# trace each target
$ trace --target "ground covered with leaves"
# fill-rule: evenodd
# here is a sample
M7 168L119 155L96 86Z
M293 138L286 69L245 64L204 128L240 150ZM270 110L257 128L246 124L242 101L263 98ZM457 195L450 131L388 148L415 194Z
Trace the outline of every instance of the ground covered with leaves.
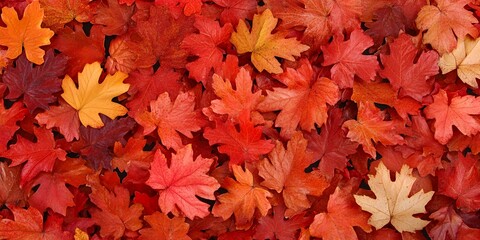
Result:
M0 239L282 239L480 239L480 100L477 80L480 76L479 2L466 0L263 0L2 0L0 6Z

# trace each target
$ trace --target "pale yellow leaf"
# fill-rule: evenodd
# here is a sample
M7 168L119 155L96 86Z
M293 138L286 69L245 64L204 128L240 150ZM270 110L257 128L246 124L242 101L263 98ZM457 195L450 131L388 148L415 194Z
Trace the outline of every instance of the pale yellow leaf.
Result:
M476 88L478 87L477 83L476 78L480 78L480 38L474 39L467 35L464 39L459 39L457 46L451 53L447 53L443 54L439 61L439 65L441 69L443 74L450 72L456 69L458 77L465 83L471 86Z
M395 182L390 179L390 172L381 161L376 170L376 176L369 175L368 185L375 194L376 198L374 199L368 196L354 195L357 204L361 206L362 210L369 212L373 215L369 219L369 224L379 229L386 225L390 222L399 232L412 232L423 229L429 222L413 216L415 214L422 213L426 213L425 206L431 199L434 193L433 191L425 193L421 190L409 198L409 194L416 179L412 174L412 169L407 165L402 166L400 173L396 173Z
M118 116L121 116L127 113L127 109L123 105L113 102L112 99L128 91L129 85L122 82L129 76L125 73L121 72L117 72L113 75L108 75L103 82L99 84L98 81L103 71L98 61L91 64L86 64L82 72L78 73L78 89L73 80L67 74L62 83L62 87L64 92L61 96L68 104L78 111L80 122L85 126L90 126L94 128L98 128L104 125L99 115L101 113L112 119Z
M264 70L270 73L278 74L283 72L280 62L275 57L283 58L291 61L295 60L294 56L300 56L301 52L308 50L308 46L302 44L294 38L285 39L285 34L279 33L271 34L271 33L277 25L278 19L273 17L272 13L268 8L260 15L255 15L253 21L251 32L249 32L248 28L244 21L240 19L236 32L233 32L230 40L235 46L239 54L251 52L251 60L253 64L260 72Z

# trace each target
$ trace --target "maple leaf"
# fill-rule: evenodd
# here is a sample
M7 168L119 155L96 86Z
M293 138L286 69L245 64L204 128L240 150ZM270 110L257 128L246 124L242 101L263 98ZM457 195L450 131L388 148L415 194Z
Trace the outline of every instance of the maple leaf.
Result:
M72 144L72 151L80 152L94 169L99 169L100 167L107 168L111 168L111 162L112 156L110 148L118 141L123 141L123 136L129 132L133 127L135 123L131 118L124 118L116 120L111 120L104 116L103 116L101 121L105 122L105 126L99 129L80 126L80 140Z
M158 98L150 103L150 111L146 111L135 116L135 120L144 127L143 134L145 135L150 133L157 129L157 132L163 145L169 148L177 149L183 146L181 137L179 133L189 138L193 138L192 132L200 130L203 123L200 111L194 111L195 105L195 96L192 92L180 93L175 100L175 102L172 102L167 91L159 95Z
M131 18L135 10L134 6L129 6L124 4L120 4L117 0L102 0L99 5L95 13L91 22L95 24L103 25L102 32L106 35L121 35L127 32L129 26L132 22Z
M91 0L39 0L41 5L44 10L45 15L43 20L43 24L48 27L54 30L60 29L64 27L64 25L74 20L81 22L88 22L90 19L90 11L92 10L92 6L88 5Z
M211 100L211 107L213 111L218 114L228 114L230 118L237 120L242 112L245 111L251 112L256 110L258 103L262 100L261 91L258 91L252 94L252 88L253 82L249 72L245 68L241 68L235 78L235 91L232 87L231 81L227 79L223 80L219 75L215 74L213 76L213 80L212 87L215 93L220 99ZM258 114L256 111L251 114Z
M102 69L99 62L85 65L83 71L78 74L78 88L76 87L74 82L70 76L66 75L62 83L62 87L64 91L61 96L67 103L78 111L80 122L85 126L90 126L94 128L98 128L104 125L99 115L101 113L112 119L118 116L121 116L127 113L127 109L120 104L111 101L113 98L128 91L129 84L124 84L123 80L128 77L126 73L118 72L113 75L108 75L99 85L98 81L102 73Z
M329 185L327 180L316 170L309 173L305 173L305 169L311 165L314 161L312 153L307 151L307 140L305 140L300 132L296 132L288 142L286 150L283 146L282 142L276 140L275 148L268 154L268 159L264 159L258 164L259 174L264 180L261 185L282 194L287 210L286 214L291 215L296 214L311 207L311 202L308 200L307 195L314 196L320 196L325 188Z
M312 219L312 218L306 216L305 211L299 214L291 217L285 220L284 214L286 209L284 205L280 203L280 205L273 207L272 210L273 216L268 215L258 219L258 224L255 229L254 239L295 239L296 234L300 228L308 226Z
M49 216L44 224L42 213L33 207L26 209L14 206L9 206L9 207L13 214L14 220L8 219L2 219L0 222L0 236L5 239L20 240L20 239L33 240L60 240L64 239L68 236L63 231L61 227L62 219L56 216Z
M477 165L478 160L469 154L465 158L462 154L458 154L458 158L453 163L448 165L444 170L437 171L439 183L438 184L438 193L451 197L456 200L456 207L465 212L472 212L480 209L480 187L478 183L480 179L479 169Z
M208 140L210 145L221 144L218 148L219 152L227 154L230 158L229 165L238 165L244 162L254 162L258 161L260 155L269 153L275 146L270 141L262 139L262 127L254 127L254 125L251 121L249 112L243 111L239 116L239 132L232 121L228 120L225 123L217 120L215 129L205 128L203 135Z
M224 7L220 15L220 19L222 23L230 23L235 26L239 23L239 19L251 19L256 11L257 7L257 1L253 0L213 0L213 2L219 6Z
M23 95L23 101L27 108L31 114L36 108L49 109L48 104L56 101L57 97L52 94L61 91L61 81L59 77L64 75L64 72L67 60L63 55L59 55L55 56L53 50L49 50L45 55L45 59L43 64L39 66L33 67L23 54L15 61L15 67L12 66L8 67L3 77L3 82L7 85L9 92L6 97L8 99L16 99Z
M117 168L121 171L127 171L132 166L139 167L143 169L147 169L150 167L150 163L153 159L154 151L143 151L147 141L142 138L138 138L132 137L128 139L128 141L124 147L120 142L115 142L114 147L114 153L115 155L112 160L112 164L113 168Z
M344 122L343 127L349 129L347 137L356 142L362 144L363 150L371 156L376 158L376 152L375 147L372 141L376 143L380 142L384 145L393 145L402 144L404 140L402 136L399 135L399 130L402 128L399 122L395 121L384 121L385 113L380 111L370 102L360 102L358 108L358 113L357 120L348 120Z
M80 122L77 110L73 108L63 100L59 100L59 106L50 106L48 110L42 113L37 114L35 117L39 124L44 124L48 130L49 129L56 127L65 138L67 142L71 142L75 139L79 139L79 132Z
M187 63L185 67L189 72L190 77L205 84L211 73L212 68L216 72L222 65L224 51L218 47L218 45L228 41L232 31L232 25L228 23L221 27L217 21L214 21L202 16L196 16L194 26L199 30L199 34L191 34L185 37L180 46L199 58L194 61Z
M378 230L390 222L398 232L413 232L422 229L430 222L411 216L418 213L426 213L425 206L431 199L435 192L431 191L426 193L422 190L409 197L413 184L417 180L412 174L412 169L405 165L403 165L400 171L395 173L395 181L391 180L389 171L381 161L376 170L376 176L369 175L368 185L375 195L376 200L368 196L354 195L355 201L361 206L362 210L372 213L372 215L367 222Z
M464 8L465 5L471 1L468 0L436 0L437 5L424 5L418 14L416 21L417 27L422 31L426 31L423 36L423 44L431 44L433 48L441 54L452 51L457 44L456 38L462 38L466 35L469 34L475 38L478 34L478 30L471 24L479 22L472 14L472 13Z
M327 207L327 212L320 213L316 215L312 224L310 225L309 229L312 236L319 237L325 240L336 239L350 239L355 240L357 239L357 235L353 228L355 226L361 227L364 231L368 232L372 231L370 225L368 224L369 214L362 211L360 207L356 204L351 192L351 186L343 188L336 187L335 192L329 196Z
M376 56L361 55L364 51L373 45L373 40L361 30L354 30L350 35L350 40L343 41L341 35L335 35L332 42L329 45L321 47L324 55L324 61L321 66L328 66L333 65L330 71L332 79L341 88L349 88L353 87L354 77L356 75L366 81L373 80L376 75L376 71L380 68Z
M390 50L390 55L381 54L380 56L384 69L380 70L379 72L381 76L388 79L395 90L400 91L400 96L407 95L420 102L424 96L430 93L433 87L433 81L429 81L430 78L438 73L438 54L434 51L422 52L415 64L414 61L417 57L417 50L410 36L406 34L400 34L400 36L391 43L389 44Z
M16 102L9 108L5 110L3 98L0 98L0 132L3 134L0 134L0 154L7 150L7 144L10 139L19 128L19 127L16 123L24 118L28 110L24 108L22 102Z
M145 68L153 66L159 60L163 67L184 68L187 61L188 52L184 49L180 47L183 39L194 31L193 22L193 18L189 18L182 15L175 19L165 6L150 6L148 18L143 18L136 21L136 26L133 30L133 33L139 41L131 42L130 46L138 56L136 60L136 66L139 68Z
M476 134L472 136L466 136L458 132L456 132L447 144L449 151L464 151L467 147L470 149L473 154L477 155L480 151L480 134Z
M136 231L142 228L142 222L139 218L142 214L143 206L140 204L134 204L130 205L130 195L128 190L119 185L112 187L114 191L109 191L106 187L101 184L97 175L87 175L88 185L93 191L89 194L91 202L95 204L99 209L94 208L90 211L93 219L100 227L100 236L105 237L111 236L115 239L121 238L126 230Z
M22 167L21 178L21 186L23 186L34 178L42 171L51 172L57 159L63 161L66 159L66 152L60 148L55 148L56 144L52 132L42 128L33 128L37 141L34 143L29 141L19 135L17 138L17 142L11 146L9 150L8 150L0 155L12 160L10 167L19 165L25 162L28 162Z
M169 239L182 240L188 240L192 239L187 235L189 228L189 224L185 223L185 219L180 217L176 217L170 218L166 215L159 212L155 212L151 215L144 216L145 221L152 227L148 228L144 228L139 231L140 233L139 240Z
M294 38L285 38L286 34L280 33L271 34L271 33L277 25L278 19L273 17L272 13L268 8L260 15L255 15L253 21L251 32L248 29L246 24L243 20L239 22L236 32L233 32L230 40L235 46L239 54L251 52L251 60L253 64L258 71L262 71L265 70L270 73L283 73L280 62L275 57L283 58L291 61L295 60L294 56L300 56L301 52L308 50L308 46L301 44Z
M212 212L214 216L222 217L225 220L229 218L233 213L235 217L235 224L237 229L249 229L252 223L254 213L257 208L262 216L266 216L271 206L269 201L267 198L273 197L273 194L261 187L255 184L253 174L247 169L244 171L241 166L236 165L232 165L232 168L236 181L229 177L225 178L223 182L222 187L228 190L228 192L217 197L218 201L213 207Z
M438 221L436 225L428 231L429 235L434 239L457 239L457 233L461 225L464 224L462 219L455 211L454 207L450 205L449 206L445 206L436 211L429 216L432 219Z
M53 173L43 173L33 180L30 185L33 186L39 185L36 191L30 196L29 201L30 205L41 211L45 211L48 207L55 212L65 216L67 215L67 207L75 207L74 196L71 191L67 188L66 183L70 184L72 186L77 187L86 183L86 175L90 174L94 171L85 165L85 161L82 159L68 159L65 161L57 161L52 172ZM50 196L47 199L46 196Z
M198 200L196 196L211 200L215 199L214 193L220 186L216 179L207 175L213 162L213 159L205 158L198 156L194 161L192 147L190 144L177 150L177 154L172 154L172 158L169 165L165 156L158 149L155 154L154 159L151 165L150 176L146 183L149 186L159 191L159 198L158 203L163 213L173 212L176 215L180 215L180 212L188 218L193 220L195 216L202 218L206 217L209 213L208 209L209 205Z
M176 98L182 88L182 84L179 80L181 75L169 68L160 67L155 73L146 73L132 72L125 81L127 83L131 85L127 93L133 97L126 103L126 104L129 109L129 115L133 117L145 110L150 106L151 101L155 100L163 93L167 92L171 98Z
M5 204L13 204L19 206L23 205L27 197L24 191L20 187L20 177L21 167L8 167L6 163L2 162L0 164L0 204L4 205Z
M104 41L105 35L101 33L101 28L98 26L93 26L90 30L89 36L87 37L81 25L75 24L73 29L66 27L59 31L52 40L52 47L58 50L68 57L66 73L72 77L82 70L85 65L94 62L101 62L104 60L105 52Z
M283 20L282 24L285 28L300 27L305 27L304 36L303 41L311 44L312 48L318 49L322 45L327 43L332 34L336 33L340 33L344 31L349 32L360 27L359 17L362 12L362 8L361 1L355 0L342 1L328 0L319 2L315 0L287 0L285 6L276 11L274 7L274 13ZM278 1L271 1L272 6L276 7Z
M275 121L275 126L281 127L281 136L288 138L295 132L298 124L302 130L310 131L315 128L315 124L321 127L326 121L328 116L327 111L328 105L334 105L339 99L339 91L337 85L331 80L327 78L318 76L314 71L310 63L305 59L297 69L288 68L284 73L278 76L279 81L285 84L288 88L275 88L271 91L267 90L267 97L258 105L258 109L264 112L281 110Z
M22 53L22 49L25 49L26 56L28 60L38 65L42 64L44 62L43 58L45 53L46 52L39 47L51 44L50 43L50 39L54 34L54 32L47 28L41 28L41 24L44 16L44 12L38 1L34 1L25 8L22 20L19 20L18 15L14 8L2 8L2 12L1 17L6 26L7 27L0 27L0 45L8 47L6 56L11 59L15 59Z
M345 120L342 116L342 111L338 108L333 108L329 113L329 118L328 118L319 135L315 130L305 136L308 141L307 149L313 152L314 159L320 160L318 169L327 179L331 179L334 175L336 169L343 171L346 167L348 162L347 155L354 154L356 151L358 143L353 142L346 137L347 133L342 127L343 123Z
M457 69L457 74L461 81L473 87L477 88L478 86L476 78L480 78L480 60L477 55L480 54L480 38L474 39L466 35L465 38L459 38L456 48L452 52L443 54L440 59L438 64L442 71L442 75Z
M441 144L445 144L452 138L453 134L452 126L456 126L462 134L470 136L480 131L480 122L473 116L480 114L480 99L473 96L456 96L452 98L449 98L446 91L441 88L438 93L433 96L434 102L426 107L424 111L427 118L431 119L435 118L435 132L434 136Z

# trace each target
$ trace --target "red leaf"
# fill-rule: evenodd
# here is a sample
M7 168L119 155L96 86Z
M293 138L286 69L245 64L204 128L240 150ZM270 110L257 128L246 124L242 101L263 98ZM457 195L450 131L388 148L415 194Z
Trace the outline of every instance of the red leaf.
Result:
M44 124L47 129L50 129L54 127L58 128L61 134L63 134L67 142L71 142L75 139L79 139L79 134L80 122L77 110L73 108L63 100L59 100L60 106L50 106L49 110L42 113L37 114L35 118L39 124Z
M14 134L19 128L19 127L16 123L24 118L27 111L23 106L22 102L17 102L12 105L9 109L5 109L4 104L3 97L0 101L0 132L3 134L0 134L0 154L7 150L7 144L10 140Z
M151 133L156 129L162 143L162 144L168 148L178 149L183 146L181 137L179 133L189 138L193 138L192 132L200 130L204 122L200 112L198 111L194 111L195 103L195 96L192 92L180 93L174 102L171 101L168 92L159 95L158 98L150 103L150 111L146 111L135 116L135 120L144 128L143 134L145 135Z
M122 5L116 0L102 0L100 3L92 21L90 21L94 24L103 25L102 32L106 35L121 35L125 33L133 22L131 19L135 9L133 6Z
M341 108L333 108L329 113L330 116L325 124L321 129L320 135L314 131L304 137L308 140L308 150L312 151L315 160L320 160L318 170L329 179L333 177L336 169L345 170L348 161L347 156L356 152L358 143L353 142L346 137L347 133L342 127L342 125L345 120L342 116Z
M222 27L220 27L219 23L202 16L196 16L194 26L199 30L199 34L191 34L185 37L180 46L199 58L194 61L186 64L186 68L189 72L189 76L199 82L201 81L205 86L206 84L207 78L211 77L211 72L212 68L216 72L222 65L224 51L217 46L229 41L233 29L231 24L226 24Z
M439 181L438 188L438 193L448 196L456 200L456 206L463 211L468 212L476 211L480 209L480 186L478 183L480 179L478 160L471 155L465 157L461 154L459 154L457 159L451 164L446 167L445 170L440 170L437 172Z
M150 177L146 182L146 184L159 191L160 196L158 202L162 212L167 213L172 212L177 216L181 214L186 216L187 218L192 219L196 216L203 218L209 214L208 209L209 205L198 200L196 196L207 199L215 200L214 192L221 186L214 178L207 175L213 162L213 159L198 157L193 161L193 152L191 144L177 150L177 154L172 154L172 158L169 162L164 155L159 151L155 153L150 172Z
M3 153L1 156L12 159L10 166L17 166L27 161L27 163L23 166L21 174L21 186L23 186L34 178L42 171L51 172L57 159L63 161L66 159L66 152L60 148L56 148L56 144L52 133L46 129L40 128L34 128L34 132L37 139L35 143L29 141L19 135L17 138L17 143L11 146L10 149Z
M233 122L229 120L224 123L219 120L217 120L215 129L205 128L203 136L209 140L209 145L221 144L218 148L219 152L227 154L230 158L229 165L238 165L244 162L255 162L259 160L260 155L269 153L274 147L271 141L263 140L262 137L262 127L254 127L254 126L250 119L249 113L244 111L239 116L239 130L238 132Z
M429 235L434 239L457 239L457 233L460 227L463 223L462 218L457 214L452 206L445 206L436 211L429 216L432 219L437 221L434 227L428 231Z
M142 228L142 222L139 218L142 214L143 206L139 204L134 204L130 205L130 195L127 189L117 185L113 187L113 191L110 191L102 185L96 175L91 175L87 176L92 192L89 196L91 201L99 208L91 210L92 218L100 227L100 235L103 237L107 237L111 236L116 239L121 238L127 230L136 231Z
M230 23L235 27L238 23L239 19L252 19L254 14L257 8L257 2L254 0L213 0L218 6L224 7L220 17L221 22L225 24Z
M325 240L342 239L353 240L358 239L353 227L356 226L361 227L364 231L369 232L371 231L371 227L368 223L368 221L370 214L361 210L361 209L356 203L351 193L351 189L346 188L342 189L337 187L334 193L329 198L327 208L327 212L318 214L315 217L313 222L309 227L312 236L320 237Z
M55 56L53 50L49 50L44 57L44 64L34 67L32 63L26 59L25 54L23 54L15 61L15 67L11 66L6 69L6 73L3 77L3 82L8 86L9 94L5 97L8 99L16 99L23 95L23 100L28 110L32 113L36 108L48 109L48 104L56 101L57 97L53 95L61 90L61 80L59 77L63 76L67 60L63 55Z
M73 199L73 195L68 189L65 185L65 182L55 176L51 174L44 173L40 175L32 182L32 186L40 184L37 190L29 199L29 203L34 207L43 212L48 208L51 208L53 211L65 216L67 207L75 206ZM48 195L48 199L46 198Z
M9 206L14 216L14 220L6 219L2 219L0 222L0 237L7 239L39 240L61 240L67 237L62 230L62 220L60 217L53 215L49 216L45 224L43 221L42 213L32 207L24 209L13 206Z
M433 80L430 78L438 73L438 55L435 51L422 52L415 64L414 61L417 55L417 50L410 36L406 34L401 34L396 40L389 44L390 48L390 55L381 54L380 57L385 68L379 72L381 76L388 79L395 90L400 91L400 96L407 95L420 102L424 96L430 93L433 87Z
M379 67L376 56L361 55L365 50L373 45L373 40L367 35L360 30L356 30L351 33L350 40L342 41L342 35L336 35L331 43L327 46L322 46L322 50L324 54L324 61L321 65L326 66L333 65L331 72L332 80L335 81L340 88L352 88L355 75L366 81L373 80Z
M144 216L145 221L150 225L150 228L144 228L139 231L141 235L138 239L141 240L171 239L180 240L190 240L191 238L187 235L189 227L184 218L176 217L170 218L166 215L160 212L156 212L151 215Z
M464 135L470 136L475 134L480 131L480 122L474 115L480 114L480 98L468 95L466 96L457 96L450 98L445 90L440 89L438 93L433 96L434 102L426 107L424 111L427 118L431 119L435 118L435 137L441 144L445 144L452 138L453 134L452 126L456 126Z
M0 205L9 204L14 204L22 206L27 200L25 192L20 187L20 175L21 167L8 167L6 163L2 162L0 164Z
M339 93L337 85L331 80L327 78L319 76L313 69L309 61L304 60L297 69L288 68L284 73L278 76L279 80L289 88L274 88L274 91L267 90L267 97L258 105L258 109L265 112L281 110L275 121L275 127L282 127L281 134L282 137L290 138L299 125L302 130L310 131L315 128L315 124L321 127L326 121L328 116L327 113L328 105L334 105L339 99Z

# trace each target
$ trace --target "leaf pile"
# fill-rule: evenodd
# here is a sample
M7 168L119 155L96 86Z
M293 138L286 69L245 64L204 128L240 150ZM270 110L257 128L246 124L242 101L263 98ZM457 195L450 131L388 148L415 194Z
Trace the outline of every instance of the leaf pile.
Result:
M480 239L480 93L477 80L480 76L480 1L458 0L415 1L409 0L115 0L7 0L0 3L0 239L272 239L433 239L437 240Z

